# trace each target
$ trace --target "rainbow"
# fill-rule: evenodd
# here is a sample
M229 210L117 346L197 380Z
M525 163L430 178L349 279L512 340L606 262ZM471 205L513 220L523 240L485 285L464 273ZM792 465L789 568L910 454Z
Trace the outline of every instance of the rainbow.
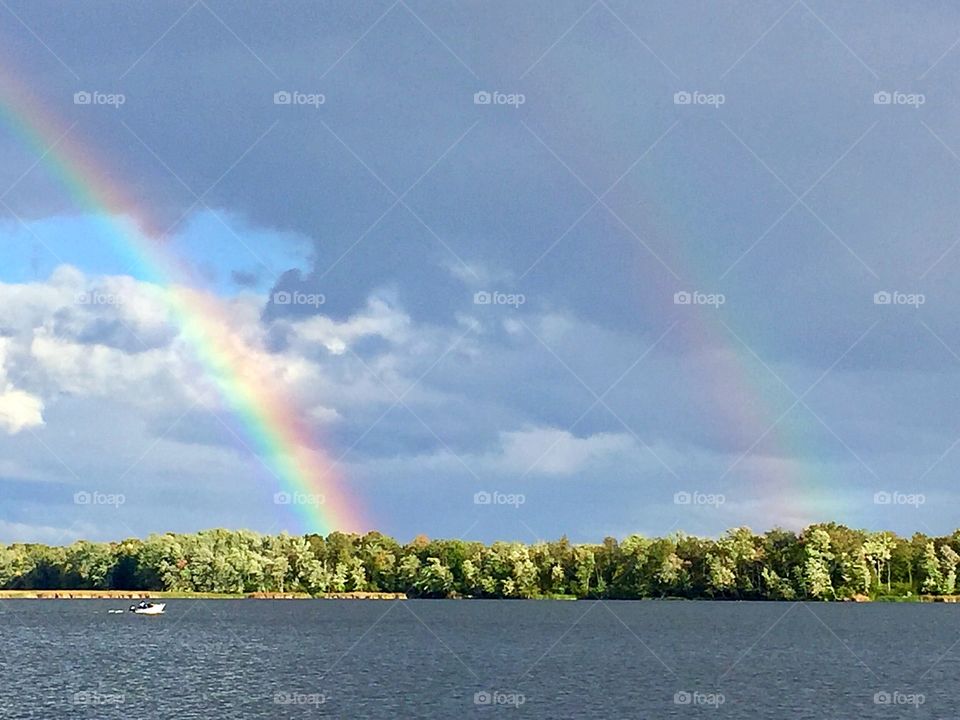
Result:
M672 340L682 347L686 356L697 358L696 376L703 379L699 401L703 415L710 418L725 447L734 448L729 465L720 477L702 477L709 489L715 481L737 485L737 495L727 500L756 505L785 527L796 530L836 516L843 500L827 489L843 485L835 468L806 456L804 449L806 439L823 432L801 404L794 405L796 397L775 377L767 362L751 349L751 336L736 326L735 297L729 308L685 307L675 315L678 319ZM643 302L660 307L671 301L674 291L722 292L717 282L722 269L707 267L703 260L695 260L684 243L656 243L658 254L668 247L665 265L682 275L677 279L642 247L637 248L638 261L651 267L642 284ZM678 198L665 199L655 186L643 189L656 199L656 207L668 209L661 217L646 216L638 235L648 238L684 236L684 218L680 216ZM806 389L796 386L796 393Z
M160 294L173 319L218 388L222 398L243 425L249 446L287 494L291 507L301 515L304 532L328 533L334 530L357 532L368 528L357 502L346 494L341 478L333 476L331 459L318 447L313 431L279 380L267 376L239 337L230 330L231 323L224 305L210 294L196 290L192 271L158 240L157 225L127 196L121 183L95 161L94 153L71 138L69 127L44 108L21 83L12 77L8 65L0 71L0 119L18 138L36 152L45 168L57 177L78 207L102 219L105 238L150 282L161 288Z

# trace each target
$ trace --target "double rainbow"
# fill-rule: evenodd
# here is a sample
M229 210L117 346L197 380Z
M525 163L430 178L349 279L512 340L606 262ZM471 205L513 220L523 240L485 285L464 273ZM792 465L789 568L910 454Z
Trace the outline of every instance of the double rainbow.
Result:
M150 282L161 288L161 296L171 315L219 390L224 402L242 423L251 448L276 479L293 509L302 517L304 531L326 533L334 530L359 531L367 527L357 502L344 491L342 478L334 476L331 463L297 405L278 379L268 376L233 331L224 305L212 295L192 287L192 272L145 229L155 228L146 213L126 195L120 183L95 161L94 153L74 140L69 127L45 109L8 71L0 68L0 120L37 154L44 167L57 177L78 207L103 220L104 237Z

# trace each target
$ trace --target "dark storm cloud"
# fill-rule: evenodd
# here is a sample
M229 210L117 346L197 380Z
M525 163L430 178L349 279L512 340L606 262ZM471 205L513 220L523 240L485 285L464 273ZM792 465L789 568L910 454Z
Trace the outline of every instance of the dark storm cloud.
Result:
M646 441L724 454L742 452L783 413L798 457L888 468L902 477L917 477L959 432L953 410L960 344L956 290L960 132L956 8L842 7L827 2L685 3L494 2L446 7L420 2L246 4L217 2L63 4L19 1L0 11L0 38L6 65L69 130L69 135L145 208L153 235L181 230L191 215L209 208L254 227L310 238L311 266L273 271L256 263L269 232L208 273L247 288L273 282L262 314L272 351L281 352L291 343L288 322L323 315L347 321L379 294L410 315L415 326L455 331L464 316L481 318L475 353L399 359L404 378L430 371L423 392L388 414L357 446L350 460L443 452L484 453L497 446L500 430L522 425L576 427L581 436L628 429ZM77 210L43 166L23 177L3 201L25 220ZM36 159L19 136L0 133L0 186L13 184ZM330 434L340 448L354 444L385 407L354 407ZM84 326L81 340L136 351L123 327L106 315ZM365 363L391 366L391 342L370 336L353 348ZM475 292L523 293L522 309L477 306ZM73 104L78 90L125 94L121 107ZM722 293L721 308L675 305L675 292ZM552 333L537 323L551 315L584 322ZM674 322L677 328L643 364L630 366ZM791 451L769 437L754 448L775 458ZM216 428L191 417L205 442L219 443ZM605 403L580 416L629 368ZM296 293L323 299L323 303L290 302ZM312 359L329 361L330 350L318 344Z

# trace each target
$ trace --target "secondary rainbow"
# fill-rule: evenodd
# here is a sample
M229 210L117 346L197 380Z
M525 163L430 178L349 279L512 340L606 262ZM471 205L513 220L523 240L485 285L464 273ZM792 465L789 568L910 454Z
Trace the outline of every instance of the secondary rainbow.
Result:
M722 446L732 448L730 462L719 478L704 477L708 488L715 482L736 488L738 504L755 506L787 528L800 529L846 509L833 489L842 486L836 470L814 458L807 445L819 430L811 415L750 346L755 339L737 327L736 298L730 298L732 311L725 312L719 308L688 306L673 309L678 322L671 338L683 347L685 355L696 358L697 372L707 378L697 401L718 435L726 436ZM693 256L682 197L664 197L656 187L647 189L662 214L648 217L640 235L651 238L681 238L675 241L656 244L665 264L683 274L676 278L641 247L636 251L649 268L641 285L647 289L651 303L667 304L677 290L716 291L721 270Z
M0 71L0 116L7 127L40 156L37 162L56 175L78 206L102 219L105 235L146 280L160 287L163 300L225 401L242 423L250 447L278 482L291 506L302 518L305 531L325 533L335 530L360 531L367 527L357 502L344 491L342 478L334 474L332 461L318 444L313 430L304 419L302 411L277 379L268 377L251 357L248 348L232 331L223 302L193 286L192 272L157 240L151 238L159 228L146 210L132 200L117 181L96 162L96 153L74 141L70 126L45 109L22 83L11 77L8 63Z
M691 445L701 444L712 457L701 469L689 462L679 476L668 480L671 493L678 487L727 494L727 512L764 514L768 521L796 530L848 511L845 498L836 489L844 487L839 463L818 459L823 454L810 443L830 433L773 373L771 363L750 349L759 339L741 327L734 281L721 282L725 266L716 267L699 249L701 243L722 242L711 235L711 225L696 226L691 210L702 201L685 177L672 177L669 142L682 142L672 126L658 141L642 156L647 175L631 167L625 176L622 156L611 165L600 155L591 156L588 176L617 178L618 193L631 199L622 220L636 235L635 241L615 223L611 224L625 240L616 262L628 262L634 277L628 290L631 302L645 308L643 318L658 315L677 321L659 345L661 350L673 345L682 364L674 370L689 374L680 408L694 424L704 417L705 427ZM721 290L730 294L729 303L721 308L706 306L674 306L676 291L715 293ZM683 519L697 527L698 516L691 513ZM609 213L602 208L593 210L603 218ZM575 134L582 129L571 125L568 130ZM657 166L657 158L669 159ZM697 461L694 452L687 459Z

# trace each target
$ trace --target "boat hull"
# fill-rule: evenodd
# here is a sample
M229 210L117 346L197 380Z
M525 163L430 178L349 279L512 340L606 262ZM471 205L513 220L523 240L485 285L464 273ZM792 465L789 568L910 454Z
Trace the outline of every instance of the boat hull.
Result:
M146 615L160 615L165 613L165 604L160 603L147 608L136 608L131 611L135 614Z

